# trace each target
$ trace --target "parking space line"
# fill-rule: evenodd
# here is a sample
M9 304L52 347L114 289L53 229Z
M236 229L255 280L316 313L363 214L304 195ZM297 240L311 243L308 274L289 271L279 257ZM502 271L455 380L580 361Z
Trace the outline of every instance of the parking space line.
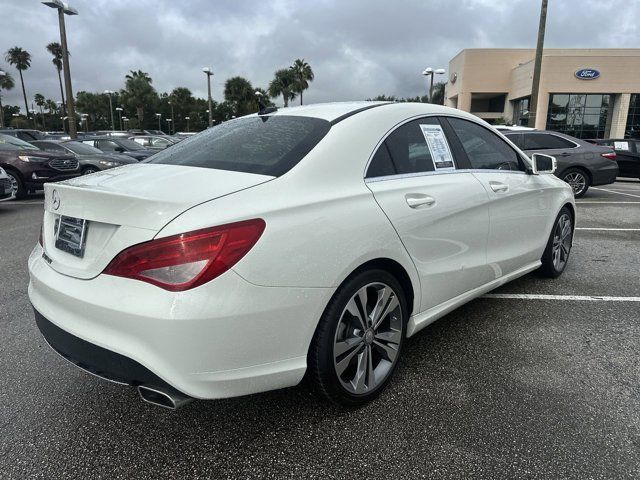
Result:
M533 300L548 300L571 301L594 301L617 302L640 302L640 297L626 297L604 296L567 295L532 294L485 294L480 298L495 299L510 299Z
M640 228L611 228L591 227L576 227L575 230L596 231L627 231L631 232L640 231Z
M576 204L640 204L640 201L577 201Z
M594 187L590 187L594 190L602 191L615 194L629 196L636 198L640 198L640 195L633 194L615 191L613 190L606 189Z

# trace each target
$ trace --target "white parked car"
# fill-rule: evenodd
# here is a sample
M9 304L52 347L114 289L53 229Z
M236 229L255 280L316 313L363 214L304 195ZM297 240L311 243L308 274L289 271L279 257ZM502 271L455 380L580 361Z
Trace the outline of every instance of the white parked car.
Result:
M54 349L81 368L113 381L136 386L144 400L174 409L192 398L212 399L242 395L296 385L307 373L327 398L351 406L372 400L389 383L406 339L461 304L535 269L552 278L561 274L567 264L576 219L572 188L553 175L554 158L535 154L531 160L486 123L462 111L427 104L358 102L303 106L228 121L161 152L146 162L46 186L42 242L31 253L29 294L39 328Z
M7 175L5 170L0 167L0 202L14 199L15 197L12 184L12 179Z

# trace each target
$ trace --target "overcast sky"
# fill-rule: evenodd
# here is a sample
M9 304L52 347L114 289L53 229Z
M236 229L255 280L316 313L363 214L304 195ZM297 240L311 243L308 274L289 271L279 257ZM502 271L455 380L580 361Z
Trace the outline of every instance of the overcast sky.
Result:
M121 89L127 71L140 69L150 74L158 92L168 92L176 86L188 87L196 96L206 97L206 79L200 68L210 66L215 73L213 87L214 100L221 99L224 80L235 75L245 76L256 86L265 88L276 69L290 65L295 58L304 58L313 68L316 78L305 95L305 103L361 99L381 94L411 96L425 93L425 80L419 73L427 66L447 68L449 60L462 49L485 47L535 47L540 0L261 0L76 0L69 3L79 11L79 16L66 17L74 90L100 91ZM640 0L550 0L545 47L640 47ZM24 73L29 102L36 92L59 101L57 77L45 44L60 40L56 13L36 0L0 0L0 68L10 72L16 80L16 88L3 94L3 104L22 104L18 72L3 59L5 50L17 45L32 53L32 67Z

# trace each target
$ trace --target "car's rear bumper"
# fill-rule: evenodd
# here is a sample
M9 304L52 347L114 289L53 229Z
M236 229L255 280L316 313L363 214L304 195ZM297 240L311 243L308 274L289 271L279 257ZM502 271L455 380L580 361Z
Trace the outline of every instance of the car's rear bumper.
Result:
M610 165L596 169L591 171L592 179L591 185L596 186L600 185L604 185L614 183L619 173L619 169L617 163L614 161L610 161Z
M29 177L25 177L25 188L32 190L41 190L45 183L62 181L74 178L80 176L80 172L79 170L72 173L64 173L66 174L43 172L32 172Z
M124 383L137 385L145 382L162 387L167 384L185 395L196 398L219 398L243 395L295 385L301 380L306 369L307 350L318 320L331 294L331 289L308 288L262 287L251 284L230 270L213 281L190 291L172 293L142 282L102 274L90 280L72 278L54 271L42 257L42 247L36 246L29 260L29 296L35 310L39 327L53 348L77 365L95 374Z

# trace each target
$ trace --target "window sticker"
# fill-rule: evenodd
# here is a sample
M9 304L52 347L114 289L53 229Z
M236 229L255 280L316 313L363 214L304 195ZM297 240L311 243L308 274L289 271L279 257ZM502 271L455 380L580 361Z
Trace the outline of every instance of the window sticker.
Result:
M614 150L623 150L627 151L629 150L629 146L628 142L616 141L614 143Z
M424 136L431 154L432 159L435 171L450 170L455 170L455 167L450 149L443 131L441 125L425 125L421 124L420 127Z

